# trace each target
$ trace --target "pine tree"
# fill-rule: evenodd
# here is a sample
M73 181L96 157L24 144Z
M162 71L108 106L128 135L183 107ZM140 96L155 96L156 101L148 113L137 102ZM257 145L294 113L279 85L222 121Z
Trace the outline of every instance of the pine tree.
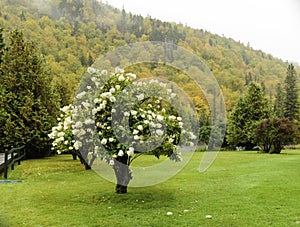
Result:
M287 69L287 75L285 81L285 95L284 106L285 104L284 116L290 120L293 121L297 119L299 112L299 107L298 98L299 94L298 93L296 72L294 67L293 64L290 64Z
M241 97L231 114L229 118L229 122L227 132L227 139L228 143L232 146L243 146L247 149L253 148L254 144L254 131L257 125L262 119L266 119L269 117L270 113L268 106L268 102L264 95L261 87L257 84L251 83L249 86L248 91L245 97Z
M56 97L53 92L51 86L51 79L49 74L42 59L38 53L36 47L33 43L25 41L22 32L16 30L11 33L10 44L4 56L1 68L2 74L0 78L0 83L3 87L2 92L1 105L1 116L0 149L10 148L12 146L26 145L28 153L28 157L42 157L49 154L51 145L47 135L51 132L52 125L54 125L58 107Z

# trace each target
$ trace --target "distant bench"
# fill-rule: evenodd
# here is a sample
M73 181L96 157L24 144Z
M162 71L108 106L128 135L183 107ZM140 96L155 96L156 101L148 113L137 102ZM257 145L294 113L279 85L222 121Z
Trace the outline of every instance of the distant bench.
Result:
M13 148L9 150L6 149L5 151L4 164L4 178L7 179L7 175L9 167L11 167L11 170L14 170L14 165L17 161L19 166L21 163L21 159L25 158L26 154L25 145L23 145L23 146L15 148ZM10 159L9 157L10 154Z

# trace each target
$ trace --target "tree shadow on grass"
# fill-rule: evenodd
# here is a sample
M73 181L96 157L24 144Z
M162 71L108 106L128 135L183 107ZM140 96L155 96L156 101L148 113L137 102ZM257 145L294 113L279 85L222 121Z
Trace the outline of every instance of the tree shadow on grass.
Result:
M144 204L148 204L147 208L148 207L151 207L151 203L156 206L159 204L163 207L167 205L166 203L171 204L169 203L173 203L176 199L173 191L168 189L163 190L154 186L155 187L135 188L130 188L128 189L128 193L124 194L117 194L112 191L113 192L102 193L95 195L92 198L92 202L97 205L108 204L114 205L119 204L135 206L139 203ZM163 201L160 204L159 201Z
M0 226L2 227L6 227L10 226L8 222L3 220L2 216L1 218L0 216Z
M73 158L71 154L59 154L61 155L57 155L48 157L48 158L52 158L54 157L59 159L56 159L57 161L62 162L72 162L79 161L78 157L75 161Z

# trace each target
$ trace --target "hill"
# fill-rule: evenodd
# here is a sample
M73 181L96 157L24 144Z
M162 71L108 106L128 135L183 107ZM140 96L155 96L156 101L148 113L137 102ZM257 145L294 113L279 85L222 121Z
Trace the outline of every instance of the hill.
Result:
M209 67L217 79L224 93L227 110L231 110L233 105L245 89L245 81L250 78L266 87L266 94L272 99L275 92L276 84L284 80L288 63L262 51L254 49L230 38L226 38L200 29L195 29L179 24L164 22L160 20L131 14L95 0L0 0L0 24L5 30L5 37L8 37L8 32L15 28L21 29L27 38L37 42L44 57L52 72L54 79L54 84L61 92L62 105L68 104L72 99L82 75L89 66L100 56L118 47L131 43L142 41L168 41L185 48L202 58ZM193 86L187 81L185 85L193 91ZM145 68L146 73L150 74L157 73ZM195 98L201 94L193 94ZM201 105L206 102L200 101ZM184 79L180 82L184 83Z

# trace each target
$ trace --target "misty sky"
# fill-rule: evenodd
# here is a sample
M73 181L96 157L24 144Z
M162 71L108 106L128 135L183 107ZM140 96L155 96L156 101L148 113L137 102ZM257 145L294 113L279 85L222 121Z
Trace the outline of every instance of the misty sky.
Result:
M261 50L285 61L300 63L300 0L171 0L173 1L162 0L102 0L102 2L107 3L121 9L124 5L125 11L145 16L149 15L153 18L157 18L166 21L182 23L195 28L201 28L210 32L232 38L245 44L249 42L251 47Z

